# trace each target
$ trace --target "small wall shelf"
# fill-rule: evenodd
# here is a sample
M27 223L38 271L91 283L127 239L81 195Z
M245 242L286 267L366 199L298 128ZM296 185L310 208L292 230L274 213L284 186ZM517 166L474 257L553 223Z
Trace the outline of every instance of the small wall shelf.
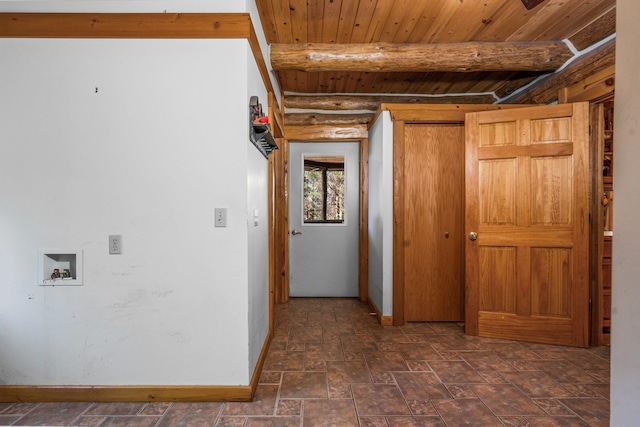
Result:
M252 95L249 106L250 116L250 140L263 155L267 158L272 151L279 148L271 132L270 125L266 122L259 120L265 117L262 112L262 106L258 101L258 97Z
M82 285L82 250L43 249L39 250L39 279L38 284L41 286L73 286Z

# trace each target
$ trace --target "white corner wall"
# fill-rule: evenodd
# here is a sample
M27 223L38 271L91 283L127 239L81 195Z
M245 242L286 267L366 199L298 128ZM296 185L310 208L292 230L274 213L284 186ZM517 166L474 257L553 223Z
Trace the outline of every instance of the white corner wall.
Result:
M269 283L268 246L269 242L268 221L268 160L248 141L247 214L248 244L248 300L249 378L252 377L269 331ZM249 121L249 98L257 95L263 107L263 113L267 114L268 95L251 50L247 50L247 102L245 110L247 125Z
M638 71L640 64L638 53L640 38L637 19L640 14L640 3L634 0L617 0L616 80L615 115L615 196L612 283L611 395L611 426L636 426L640 417L640 330L638 326L640 322L640 287L637 280L640 275L640 231L638 224L638 214L640 207L638 160L640 156L640 105Z
M248 385L253 368L248 361L264 331L255 329L267 309L261 306L250 329L248 310L260 305L267 252L258 248L265 240L266 228L248 229L248 212L256 205L266 216L266 184L262 180L267 161L257 159L248 140L248 80L255 80L247 65L250 50L246 40L80 40L0 39L0 94L0 292L0 384L77 385ZM83 286L42 287L36 282L39 248L79 248L84 254ZM106 242L109 234L123 235L123 255L109 255ZM214 229L213 214L215 206L228 208L228 227ZM256 268L247 266L249 258L257 259Z
M369 296L384 316L392 316L393 266L393 124L389 111L382 111L369 131L369 202L368 206L369 258Z

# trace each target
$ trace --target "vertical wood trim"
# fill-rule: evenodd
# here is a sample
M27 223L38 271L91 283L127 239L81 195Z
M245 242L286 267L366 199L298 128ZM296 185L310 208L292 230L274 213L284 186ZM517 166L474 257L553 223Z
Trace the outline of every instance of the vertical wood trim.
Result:
M274 332L275 322L274 314L276 273L277 269L276 260L276 235L275 188L276 180L275 155L268 156L268 216L269 268L269 326L270 334ZM273 92L268 92L268 114L270 123L274 123L275 118L279 113L279 109Z
M288 221L288 172L287 168L288 146L288 141L281 138L277 140L279 148L272 153L274 160L274 203L275 207L274 212L274 247L275 251L274 268L274 303L281 304L288 302L288 249L289 237L288 230L289 226Z
M516 303L515 311L518 316L530 317L531 313L531 246L518 246L516 255L518 272L516 276L517 285L516 290ZM531 156L527 155L525 156L518 156L517 160L518 164L518 181L516 189L516 225L519 227L531 227ZM517 122L518 131L516 145L519 147L531 147L531 119L522 119Z
M274 156L269 156L268 163L268 245L269 249L268 260L268 282L269 326L269 330L273 332L275 323L274 316L275 288L276 279L275 274L276 270L275 235L275 226L274 197L275 193L274 188L275 181L274 170Z
M573 221L574 245L574 270L573 274L575 283L583 287L574 290L576 295L585 295L585 298L579 298L574 309L574 342L576 346L584 347L588 346L590 334L590 315L588 311L589 289L590 284L589 271L589 237L590 233L589 214L589 190L590 186L589 165L589 104L585 102L573 104L573 144L574 180L576 201ZM584 206L588 211L577 208L577 206Z
M405 179L404 170L405 121L394 121L393 126L393 222L393 300L393 325L400 326L405 323L404 314L404 294L405 290L404 275L404 186Z
M473 232L478 232L478 217L479 213L478 198L478 155L477 151L478 143L478 126L477 113L470 113L465 116L465 238L465 320L465 333L471 335L478 335L478 316L479 302L478 287L474 284L479 280L478 247L477 243L468 239L468 233Z
M368 188L368 173L369 163L368 159L369 145L369 140L366 138L360 141L360 209L360 229L359 262L360 266L359 273L359 299L364 302L369 299L369 281L368 258L369 245L368 232L368 197L369 193Z
M590 209L591 213L590 236L590 272L591 324L590 344L598 346L604 344L603 327L603 275L602 268L603 252L604 218L602 203L602 198L604 191L602 168L604 154L604 106L600 103L590 105L590 122L591 126L590 145Z

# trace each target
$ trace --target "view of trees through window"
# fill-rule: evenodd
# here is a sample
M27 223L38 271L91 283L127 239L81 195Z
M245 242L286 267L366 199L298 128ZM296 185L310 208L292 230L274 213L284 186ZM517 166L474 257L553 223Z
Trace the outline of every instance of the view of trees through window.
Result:
M304 223L343 223L345 214L344 205L345 185L344 156L312 156L304 158L304 183L303 187Z

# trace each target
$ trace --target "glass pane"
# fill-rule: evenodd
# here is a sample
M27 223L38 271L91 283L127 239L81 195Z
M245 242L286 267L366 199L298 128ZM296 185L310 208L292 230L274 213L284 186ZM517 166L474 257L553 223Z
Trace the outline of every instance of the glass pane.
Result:
M343 223L345 215L344 206L345 181L344 168L344 156L304 156L303 215L305 223Z

